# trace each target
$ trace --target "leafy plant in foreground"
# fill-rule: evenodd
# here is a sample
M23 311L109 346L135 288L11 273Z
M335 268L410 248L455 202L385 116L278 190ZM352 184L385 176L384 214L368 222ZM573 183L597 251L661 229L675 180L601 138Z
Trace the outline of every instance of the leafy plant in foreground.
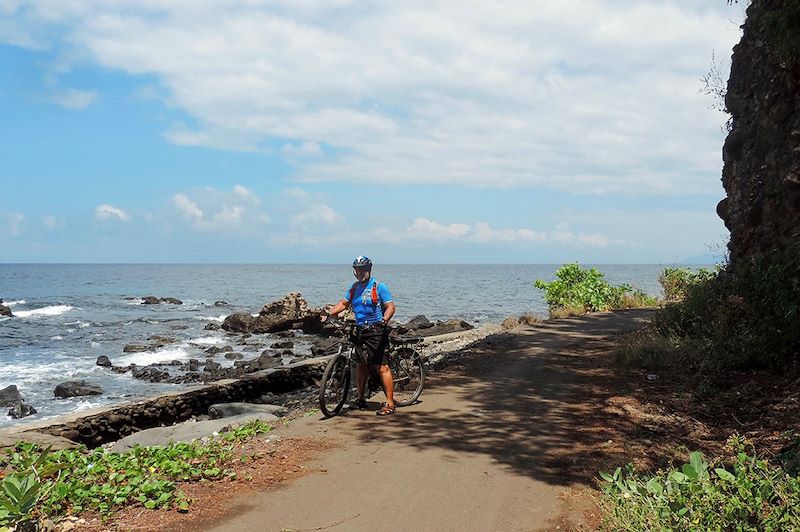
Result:
M616 469L613 473L601 472L603 497L601 503L604 513L603 528L607 530L656 530L717 531L738 530L742 531L797 530L800 525L800 483L796 477L758 457L750 445L740 437L729 439L726 457L709 463L700 452L690 453L689 462L680 467L647 475L638 474L631 465Z
M254 421L216 437L185 443L171 443L165 446L137 447L123 453L114 453L101 448L88 451L85 447L42 453L36 444L20 443L5 457L0 458L0 467L7 466L11 471L3 481L3 487L10 486L0 497L0 527L44 516L54 517L66 514L77 514L89 509L108 514L118 507L130 504L140 504L148 509L174 507L180 510L188 510L188 501L175 482L232 477L236 474L224 466L231 458L235 443L271 430L271 426L261 421Z

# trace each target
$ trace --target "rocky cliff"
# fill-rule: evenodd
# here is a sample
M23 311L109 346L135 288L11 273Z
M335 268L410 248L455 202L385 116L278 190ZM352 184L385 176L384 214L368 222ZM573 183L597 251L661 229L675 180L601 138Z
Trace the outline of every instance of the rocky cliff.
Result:
M725 102L732 117L732 128L724 144L722 182L728 196L718 204L717 211L731 233L729 248L732 268L777 249L785 249L790 242L797 242L800 232L800 64L795 51L786 47L800 40L800 28L793 23L800 14L800 3L796 0L753 0L748 9L742 39L734 48L730 77Z

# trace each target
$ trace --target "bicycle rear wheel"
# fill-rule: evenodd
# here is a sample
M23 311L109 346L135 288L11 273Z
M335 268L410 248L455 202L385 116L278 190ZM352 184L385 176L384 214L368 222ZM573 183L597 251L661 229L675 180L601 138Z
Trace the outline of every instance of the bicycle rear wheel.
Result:
M327 417L331 417L338 414L347 400L350 386L350 368L347 359L344 355L340 354L330 360L323 374L319 392L319 404L321 412Z
M410 348L401 348L391 355L390 366L392 372L394 385L394 395L395 403L399 406L408 406L416 402L422 392L424 384L424 366L421 356L414 350Z

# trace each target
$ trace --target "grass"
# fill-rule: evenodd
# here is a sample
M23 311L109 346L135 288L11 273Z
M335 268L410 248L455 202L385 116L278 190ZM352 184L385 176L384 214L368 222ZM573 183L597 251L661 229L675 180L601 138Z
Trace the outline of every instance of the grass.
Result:
M171 443L164 446L136 447L124 453L110 452L101 448L89 450L84 447L52 452L29 443L22 442L0 459L0 466L6 470L0 476L0 530L48 518L55 521L62 517L94 510L107 517L123 506L138 505L147 509L174 508L180 511L188 511L190 502L177 487L177 481L203 481L235 476L234 471L225 466L233 457L236 444L271 430L271 426L257 419L232 430L213 437L186 443Z

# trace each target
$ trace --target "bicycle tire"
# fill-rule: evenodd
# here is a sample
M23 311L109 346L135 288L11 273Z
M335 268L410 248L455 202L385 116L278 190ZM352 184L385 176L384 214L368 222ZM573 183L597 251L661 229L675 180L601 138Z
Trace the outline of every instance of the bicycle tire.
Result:
M340 412L348 397L350 385L350 367L347 361L347 357L339 353L331 359L327 365L320 383L319 398L319 403L320 409L325 417L332 417L336 415Z
M396 406L408 406L415 403L421 394L424 386L425 376L424 364L421 357L418 352L410 348L401 348L391 355L390 364L393 377L394 387L394 397Z

